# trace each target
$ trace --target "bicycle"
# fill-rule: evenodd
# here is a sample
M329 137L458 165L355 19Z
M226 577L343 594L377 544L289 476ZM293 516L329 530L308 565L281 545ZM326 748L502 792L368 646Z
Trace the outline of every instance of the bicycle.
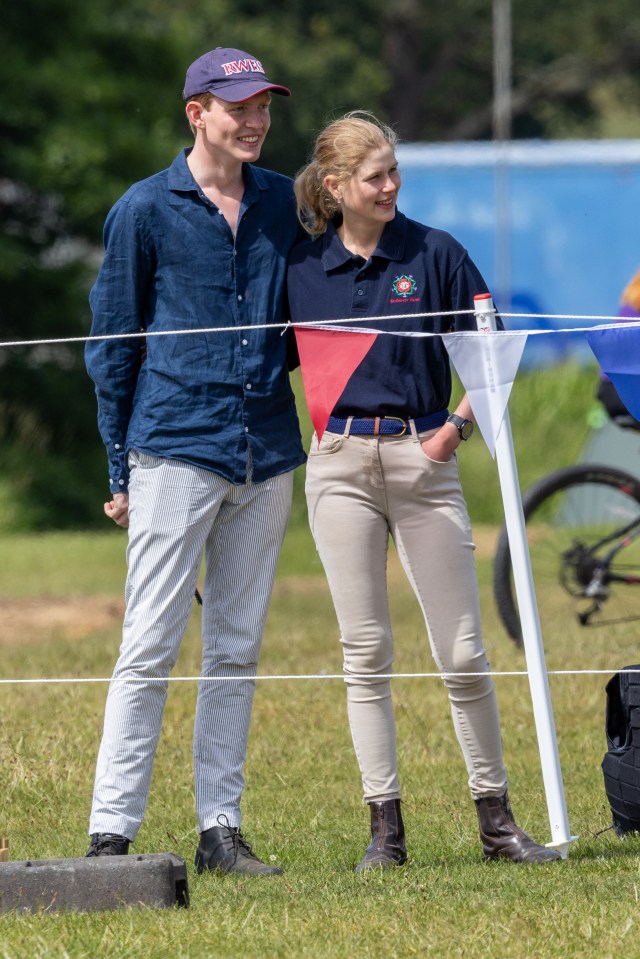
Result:
M541 479L526 491L522 499L534 583L541 621L561 623L568 611L582 627L601 626L640 619L640 583L640 478L608 465L584 463L557 470ZM518 646L523 644L513 580L507 531L503 526L494 558L494 596L499 615L508 634ZM628 415L613 418L622 427L640 431L640 423Z

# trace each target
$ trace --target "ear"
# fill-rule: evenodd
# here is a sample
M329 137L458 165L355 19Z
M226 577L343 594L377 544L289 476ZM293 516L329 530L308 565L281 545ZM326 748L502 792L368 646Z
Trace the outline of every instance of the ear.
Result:
M197 128L204 128L204 123L202 116L204 109L202 104L194 100L190 100L185 107L185 111L190 124Z
M339 179L334 175L326 175L323 180L323 185L337 202L341 202L341 193Z

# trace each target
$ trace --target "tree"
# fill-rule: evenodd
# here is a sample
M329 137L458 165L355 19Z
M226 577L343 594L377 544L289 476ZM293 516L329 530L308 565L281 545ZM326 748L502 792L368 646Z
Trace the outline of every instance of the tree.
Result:
M619 0L611 6L596 0L549 5L548 0L512 0L514 137L543 137L640 135L638 96L640 88L640 11L635 0ZM383 8L384 60L392 78L384 105L406 140L458 140L491 138L492 128L492 0L432 0L400 0ZM619 127L611 125L611 114L618 116Z
M86 294L100 258L99 243L105 212L129 182L165 165L177 141L167 108L157 110L157 102L173 100L179 107L179 90L171 82L179 70L180 45L158 30L159 22L134 3L106 5L90 0L81 6L74 0L59 0L54 15L44 0L25 0L4 10L0 31L2 35L0 137L0 325L4 341L84 336L90 327ZM0 350L0 463L0 501L5 506L4 528L80 525L99 520L102 491L107 490L104 457L96 430L94 392L84 369L82 344Z

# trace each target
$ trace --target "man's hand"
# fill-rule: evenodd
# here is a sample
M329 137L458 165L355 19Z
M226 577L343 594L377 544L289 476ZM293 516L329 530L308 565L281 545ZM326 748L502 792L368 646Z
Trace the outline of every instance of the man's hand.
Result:
M105 515L111 519L119 526L126 529L129 525L128 506L129 499L127 493L114 493L111 501L104 504L104 509Z

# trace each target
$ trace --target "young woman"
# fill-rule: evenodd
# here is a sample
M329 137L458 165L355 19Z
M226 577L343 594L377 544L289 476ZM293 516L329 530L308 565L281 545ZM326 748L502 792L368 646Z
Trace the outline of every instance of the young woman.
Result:
M311 528L326 572L341 631L350 726L371 817L372 840L355 871L403 864L407 860L397 767L395 726L389 678L394 654L385 577L389 533L423 611L434 658L445 676L457 736L463 752L479 819L484 857L536 863L559 858L559 854L536 843L515 824L509 803L496 700L482 639L470 522L459 480L455 449L473 432L472 411L466 397L450 415L451 376L447 353L439 337L379 336L344 388L320 442L314 435L308 460L306 488ZM293 322L356 317L404 316L390 321L367 321L366 326L389 330L445 332L475 328L472 315L425 317L420 314L469 310L475 294L487 292L485 281L460 244L448 234L407 219L396 207L401 181L394 150L396 139L393 131L368 114L351 114L329 125L317 138L313 158L298 176L295 186L299 216L310 237L292 249L288 275L288 294Z

